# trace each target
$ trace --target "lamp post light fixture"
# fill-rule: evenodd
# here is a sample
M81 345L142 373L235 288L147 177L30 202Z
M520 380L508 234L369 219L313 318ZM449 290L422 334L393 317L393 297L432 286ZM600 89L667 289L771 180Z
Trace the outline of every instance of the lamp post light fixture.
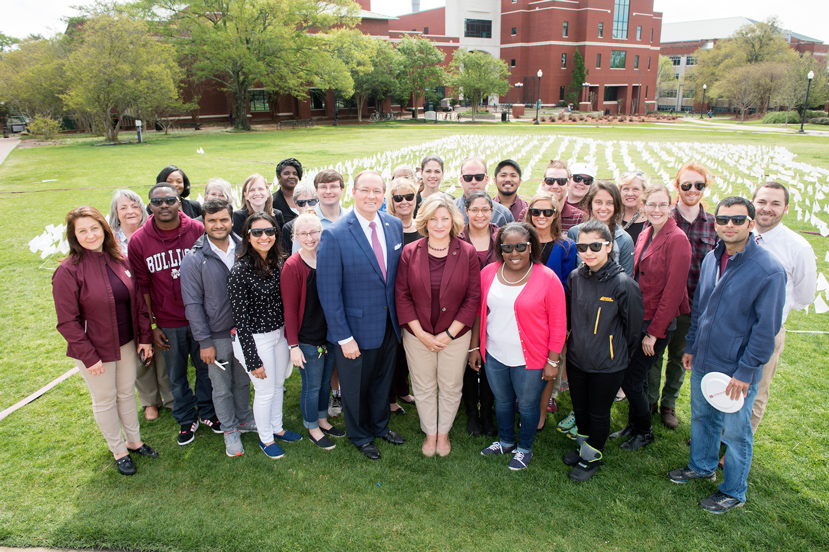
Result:
M701 109L700 114L700 119L703 119L703 113L705 110L705 97L707 88L707 84L703 84L703 96Z
M540 124L539 111L541 103L540 94L540 84L542 76L542 71L540 68L537 73L538 81L536 108L537 112L534 124L536 125Z
M811 83L814 77L814 72L810 70L807 76L808 80L806 96L804 105L802 118L801 125L799 132L804 134L804 127L806 115L806 112L808 108L808 101Z
M522 101L521 100L521 91L524 85L523 82L517 82L514 86L520 89L517 93L518 98L516 103L526 103Z
M584 102L588 102L589 100L589 89L590 85L588 82L584 82L586 83L583 83L584 95Z

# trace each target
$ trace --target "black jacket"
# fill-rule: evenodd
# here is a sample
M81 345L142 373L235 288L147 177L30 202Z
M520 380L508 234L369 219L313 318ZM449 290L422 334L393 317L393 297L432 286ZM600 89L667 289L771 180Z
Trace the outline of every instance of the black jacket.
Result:
M249 215L248 211L246 207L242 207L241 209L235 209L233 212L233 221L232 232L242 239L244 241L245 236L242 236L242 231L245 223ZM281 231L285 223L282 213L275 208L273 211L273 216L277 223L277 228Z
M640 346L640 333L644 315L643 298L637 283L615 262L609 261L595 273L584 262L569 275L566 287L568 334L566 361L568 365L574 365L585 372L596 373L614 373L626 368L636 347Z

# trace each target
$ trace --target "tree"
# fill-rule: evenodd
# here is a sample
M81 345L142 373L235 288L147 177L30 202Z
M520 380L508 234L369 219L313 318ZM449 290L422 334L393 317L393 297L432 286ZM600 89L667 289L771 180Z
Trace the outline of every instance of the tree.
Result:
M67 80L64 66L66 55L64 38L60 36L50 40L34 39L23 39L15 50L4 53L0 59L0 96L14 107L15 111L31 119L39 115L49 118L63 112L64 104L60 95L66 92Z
M19 43L19 39L0 33L0 53L6 52L12 48L15 44Z
M477 108L484 98L493 95L501 96L506 94L509 90L509 71L505 61L494 57L488 53L480 51L469 51L458 49L454 53L449 65L449 83L455 89L463 92L465 98L469 99L472 104L472 121L475 123Z
M585 68L584 60L577 47L573 58L572 81L568 88L567 98L570 103L575 103L582 91L582 88L590 71Z
M737 48L742 54L744 63L751 64L777 60L781 54L789 50L788 45L783 35L779 19L771 17L763 22L751 23L741 26L732 36Z
M804 105L809 71L814 71L814 76L809 93L810 106L821 106L825 104L829 95L827 88L828 73L825 66L815 59L812 54L808 53L786 65L786 71L783 77L782 82L774 98L781 105L785 106L787 111L786 125L788 123L789 111L802 109Z
M748 66L744 66L735 69L717 84L718 89L721 91L722 95L732 101L741 114L741 122L744 122L746 111L756 104L757 98L757 88L755 76L752 68Z
M445 73L440 66L446 56L429 40L422 38L413 38L407 34L401 41L397 47L397 51L401 58L400 74L401 92L411 96L413 101L415 118L419 104L426 88L439 86L445 78Z
M753 77L757 102L761 113L765 113L767 111L772 98L776 96L785 79L786 71L786 64L775 61L765 61L752 66Z
M247 114L249 90L258 83L273 94L285 94L301 98L309 97L309 87L333 88L346 96L351 96L353 84L347 66L334 54L340 42L352 38L348 31L356 25L357 5L349 0L233 0L146 0L148 8L161 8L166 12L160 28L180 46L182 53L193 56L196 61L193 66L196 75L219 82L233 97L236 129L250 130Z
M677 80L675 77L675 71L671 60L666 56L659 56L657 78L657 88L660 96L666 96L668 91L675 90L677 89Z
M387 97L397 95L399 86L398 81L398 73L401 62L400 55L389 42L365 37L365 46L363 50L367 57L367 63L356 63L352 65L351 73L354 84L354 91L353 98L357 107L358 120L362 121L363 107L370 96L374 96L378 102L384 101Z
M62 97L70 108L91 116L96 127L106 132L106 140L116 142L123 120L128 114L153 113L174 106L181 106L177 88L183 73L174 60L175 53L173 47L158 40L148 34L146 24L123 16L110 16L106 15L86 22L83 27L82 44L69 57L68 90Z

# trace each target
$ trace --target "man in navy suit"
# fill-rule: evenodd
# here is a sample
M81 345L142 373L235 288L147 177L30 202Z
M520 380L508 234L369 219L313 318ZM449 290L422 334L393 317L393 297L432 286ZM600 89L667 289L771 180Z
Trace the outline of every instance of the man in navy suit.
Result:
M386 183L377 171L366 170L358 174L354 181L354 209L324 230L321 237L317 266L317 285L320 300L328 326L328 340L338 345L335 351L342 393L343 409L349 439L368 459L377 460L380 456L373 439L378 437L398 446L406 440L388 428L390 413L388 399L400 335L395 306L394 291L397 268L403 245L402 221L379 210L383 203Z

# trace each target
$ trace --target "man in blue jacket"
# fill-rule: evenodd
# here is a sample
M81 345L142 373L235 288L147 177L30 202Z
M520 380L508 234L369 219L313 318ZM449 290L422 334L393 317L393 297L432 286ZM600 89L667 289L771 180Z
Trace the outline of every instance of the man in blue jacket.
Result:
M786 271L771 253L757 245L753 234L755 211L754 205L742 197L729 197L722 200L715 210L715 226L720 242L704 259L693 304L683 363L686 370L691 370L691 436L689 466L670 471L668 478L675 483L685 483L694 479L715 480L721 442L727 446L723 468L723 480L717 492L699 502L701 508L714 513L722 513L744 504L753 451L753 434L750 422L753 404L765 365L774 351L775 336L781 328L786 284ZM702 378L709 372L720 372L732 378L725 391L734 401L741 395L745 397L743 407L735 413L724 413L708 403L701 389Z
M354 209L323 230L318 254L317 285L320 301L328 326L328 340L339 345L335 352L342 394L344 416L349 439L370 460L379 460L380 454L374 443L374 438L379 437L395 445L404 444L404 438L389 429L390 412L388 399L400 335L394 296L395 279L403 245L403 229L400 219L379 211L384 199L385 182L377 171L365 170L354 178Z
M184 258L181 268L181 287L185 311L193 337L199 344L201 360L207 365L213 389L212 393L214 406L223 431L227 457L241 456L245 452L240 438L240 432L257 431L250 406L250 378L233 355L230 331L235 325L228 297L227 286L228 275L235 261L235 253L241 241L232 233L232 206L223 199L210 199L203 206L205 234L198 238L189 254Z

